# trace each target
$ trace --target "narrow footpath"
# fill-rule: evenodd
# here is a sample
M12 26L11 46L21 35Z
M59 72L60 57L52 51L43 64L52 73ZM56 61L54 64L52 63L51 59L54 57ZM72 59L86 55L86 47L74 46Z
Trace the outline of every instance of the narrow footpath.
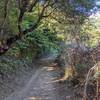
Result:
M50 66L44 66L40 68L35 72L35 73L30 79L28 83L26 85L21 91L17 91L10 95L6 98L4 99L7 100L80 100L82 99L77 99L73 98L73 93L72 89L68 87L66 82L59 82L55 81L56 79L60 77L60 72L59 68L57 68Z

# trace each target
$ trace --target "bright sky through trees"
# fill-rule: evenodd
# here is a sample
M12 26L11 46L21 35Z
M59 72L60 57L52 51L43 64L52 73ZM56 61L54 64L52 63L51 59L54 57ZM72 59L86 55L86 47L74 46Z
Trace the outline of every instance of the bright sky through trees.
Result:
M97 0L96 3L97 6L100 6L100 0Z

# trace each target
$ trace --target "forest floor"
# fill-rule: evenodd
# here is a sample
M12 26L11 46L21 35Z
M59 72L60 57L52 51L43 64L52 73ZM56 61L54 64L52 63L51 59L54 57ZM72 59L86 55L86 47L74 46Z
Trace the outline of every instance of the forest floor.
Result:
M52 67L50 62L50 64L47 64L46 61L48 61L44 59L45 63L45 66L42 62L42 65L41 63L38 65L42 66L38 68L33 74L32 76L32 71L29 71L27 72L31 74L29 75L24 75L24 79L23 81L23 76L21 77L23 82L22 83L22 87L21 87L15 91L10 94L4 99L0 99L1 100L82 100L82 98L76 97L74 95L73 89L66 80L66 82L61 82L55 81L55 80L60 78L61 76L61 72L62 74L61 70L58 70L60 69L56 67ZM16 84L15 87L16 89Z

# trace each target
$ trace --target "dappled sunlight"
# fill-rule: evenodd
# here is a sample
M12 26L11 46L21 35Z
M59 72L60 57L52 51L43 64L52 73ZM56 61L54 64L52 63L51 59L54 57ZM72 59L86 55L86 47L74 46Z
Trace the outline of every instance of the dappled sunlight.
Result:
M45 67L42 69L48 70L46 71L51 71L55 69L52 67Z
M44 98L40 97L36 97L32 96L34 97L29 97L28 100L46 100L50 99L50 97L46 97Z
M37 100L39 98L34 97L30 97L29 100Z
M50 71L52 71L56 69L53 67L49 67L45 70Z
M62 82L60 81L65 81L70 77L72 76L72 69L70 67L66 67L68 68L65 68L64 76L62 78L56 79L58 78L53 78L52 81L48 82L46 82L47 84L51 83Z
M58 82L62 82L68 79L68 76L64 77L66 76L63 77L58 79L56 78L53 80L49 82L46 82L46 84L54 83Z
M46 82L46 84L54 83L58 82L63 81L63 78L58 78L60 79L56 79L49 82Z

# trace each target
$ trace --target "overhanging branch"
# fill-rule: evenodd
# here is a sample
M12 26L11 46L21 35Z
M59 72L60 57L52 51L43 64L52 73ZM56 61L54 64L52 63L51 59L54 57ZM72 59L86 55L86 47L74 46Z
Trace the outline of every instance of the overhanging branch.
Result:
M22 36L26 35L27 33L31 32L37 28L41 20L43 19L43 15L44 15L45 10L48 6L51 6L48 3L46 3L43 6L42 10L41 10L41 13L39 15L37 21L35 22L36 23L30 26L28 29L23 30L21 29L21 35L20 32L16 34L18 34L12 37L8 38L5 42L0 44L0 55L4 54L5 52L7 52L14 42L15 43L17 40L20 40L22 38ZM22 18L23 18L25 11L23 11L23 13L21 12L21 14L19 15L18 21L19 21L18 23L19 23L19 29L21 26L20 26L22 21ZM21 15L22 14L22 15Z

